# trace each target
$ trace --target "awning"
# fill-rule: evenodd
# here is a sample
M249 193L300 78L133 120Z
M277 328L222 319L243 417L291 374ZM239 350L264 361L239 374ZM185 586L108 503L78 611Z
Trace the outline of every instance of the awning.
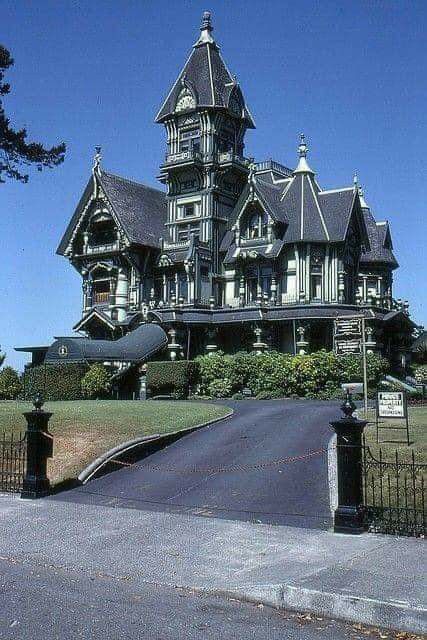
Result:
M142 324L118 340L99 340L83 338L63 337L57 339L48 349L45 361L47 363L70 362L102 362L107 361L137 363L143 362L156 353L164 349L168 341L165 331L158 324Z

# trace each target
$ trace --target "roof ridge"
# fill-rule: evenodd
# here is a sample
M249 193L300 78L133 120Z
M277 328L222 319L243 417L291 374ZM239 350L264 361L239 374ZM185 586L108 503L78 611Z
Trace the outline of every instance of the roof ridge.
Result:
M138 182L136 181L128 178L124 178L124 177L117 174L111 173L107 171L103 170L101 172L101 179L103 174L104 174L111 177L118 178L122 181L149 189L166 196L166 192L162 190L145 184L146 183Z
M332 193L347 191L354 190L354 187L344 187L342 188L333 189L327 190L320 190L318 193L318 195L320 195Z

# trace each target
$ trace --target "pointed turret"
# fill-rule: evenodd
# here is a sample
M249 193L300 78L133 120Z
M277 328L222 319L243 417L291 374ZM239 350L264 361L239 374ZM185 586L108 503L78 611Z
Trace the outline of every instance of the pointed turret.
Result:
M194 45L189 57L156 116L155 122L162 123L174 115L181 113L195 111L206 108L226 110L233 117L244 121L246 128L255 128L254 122L235 77L230 72L224 62L212 34L213 30L210 13L205 11L203 15L199 38Z
M308 148L305 141L305 136L302 132L300 135L300 143L298 148L299 156L299 161L297 166L293 173L296 174L309 174L314 175L315 172L309 166L306 159L308 151Z

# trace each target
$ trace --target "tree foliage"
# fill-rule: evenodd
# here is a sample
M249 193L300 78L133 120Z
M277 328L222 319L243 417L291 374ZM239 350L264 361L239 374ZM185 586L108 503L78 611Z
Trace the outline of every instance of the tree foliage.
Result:
M0 400L12 400L16 399L21 391L22 387L19 375L16 370L9 366L3 368L0 372Z
M14 61L9 52L4 46L0 45L0 183L5 182L7 178L26 183L29 177L28 173L22 172L21 166L36 165L40 172L44 167L52 168L62 163L64 159L66 147L64 143L46 149L41 142L28 142L26 128L15 130L6 115L3 105L3 97L10 93L10 85L4 81L5 71L13 65Z
M81 386L83 394L86 398L93 399L105 398L109 396L111 387L111 380L110 375L106 368L101 364L93 364L81 380Z

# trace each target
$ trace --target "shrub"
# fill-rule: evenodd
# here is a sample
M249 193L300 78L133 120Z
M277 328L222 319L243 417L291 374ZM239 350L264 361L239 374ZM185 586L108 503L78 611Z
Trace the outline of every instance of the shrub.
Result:
M211 382L208 386L208 392L211 397L220 398L226 398L232 396L232 390L233 386L231 382L227 377L223 379L216 379Z
M196 361L190 361L182 360L180 361L152 361L147 364L147 374L146 381L147 387L151 396L164 395L171 395L178 399L187 398L189 393L190 386L194 384L198 365Z
M108 397L111 389L111 376L105 367L101 364L92 364L81 380L81 386L84 397L91 399L96 399Z
M21 391L22 386L19 375L16 370L9 366L3 368L0 372L0 399L5 400L12 400L17 398Z
M283 393L281 389L278 389L274 390L274 389L270 391L262 391L257 394L256 397L257 400L264 400L275 399L283 397Z
M427 384L427 365L419 365L421 366L417 366L414 370L414 377L416 380L418 384Z
M363 360L361 355L355 354L342 355L338 358L340 382L363 382ZM388 360L379 355L370 352L367 356L367 374L368 386L373 386L377 385L381 378L388 373L390 366Z
M24 399L32 400L38 391L41 392L45 400L78 400L84 398L81 386L81 381L88 369L87 365L80 363L60 363L54 364L41 365L27 368L24 373L23 378L23 393Z

